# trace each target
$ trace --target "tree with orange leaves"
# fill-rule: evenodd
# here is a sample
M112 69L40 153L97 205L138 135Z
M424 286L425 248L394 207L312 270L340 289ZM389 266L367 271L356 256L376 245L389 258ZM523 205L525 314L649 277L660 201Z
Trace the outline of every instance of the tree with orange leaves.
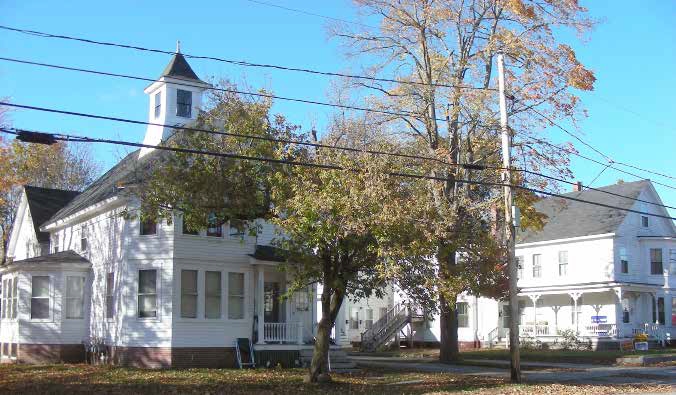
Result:
M424 273L435 272L436 281L426 283L430 289L447 290L439 293L438 304L441 315L441 362L458 359L457 325L455 306L457 291L469 286L447 286L459 283L457 258L472 244L467 236L485 220L487 208L500 198L498 190L465 183L458 180L499 181L498 173L464 165L500 165L497 156L500 146L494 60L498 53L504 53L509 60L506 75L510 101L508 105L515 157L514 162L519 166L565 178L571 177L568 154L575 151L572 145L558 147L537 134L552 120L575 120L585 115L575 90L592 90L596 77L577 58L572 48L559 40L558 32L569 27L580 33L588 32L593 23L577 0L402 0L395 2L384 0L354 0L361 14L380 19L379 27L338 24L331 27L331 33L345 43L349 55L365 59L366 73L395 81L353 79L354 88L366 91L373 106L403 115L385 115L372 120L380 125L387 125L394 135L407 137L420 153L439 158L439 162L426 168L428 174L447 181L430 181L426 193L417 202L431 205L437 214L426 218L426 230L422 234L433 243L434 255ZM541 188L558 188L547 179L530 174L520 181ZM535 215L528 207L535 197L517 196L517 204L526 204L522 212ZM536 115L530 110L535 108L549 120ZM534 218L530 222L536 224L542 219Z

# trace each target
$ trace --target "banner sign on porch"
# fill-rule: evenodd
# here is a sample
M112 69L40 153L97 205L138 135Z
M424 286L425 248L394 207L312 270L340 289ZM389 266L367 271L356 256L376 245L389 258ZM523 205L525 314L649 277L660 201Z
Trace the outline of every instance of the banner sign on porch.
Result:
M607 323L607 316L591 316L591 322L595 324L603 323Z

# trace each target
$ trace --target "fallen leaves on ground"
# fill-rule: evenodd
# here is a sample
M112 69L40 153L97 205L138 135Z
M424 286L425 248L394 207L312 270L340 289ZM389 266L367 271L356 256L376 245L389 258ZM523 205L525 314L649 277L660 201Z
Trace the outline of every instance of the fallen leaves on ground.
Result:
M585 385L533 384L511 385L501 378L456 375L447 373L400 373L370 370L354 375L333 375L334 383L322 385L303 384L304 369L259 369L253 370L219 369L149 370L104 366L76 365L48 365L40 366L18 365L0 365L0 391L25 394L105 393L126 394L144 393L157 394L294 394L300 393L323 394L367 393L372 394L438 394L460 392L467 394L594 394L605 394L643 392L669 392L673 388L663 385Z

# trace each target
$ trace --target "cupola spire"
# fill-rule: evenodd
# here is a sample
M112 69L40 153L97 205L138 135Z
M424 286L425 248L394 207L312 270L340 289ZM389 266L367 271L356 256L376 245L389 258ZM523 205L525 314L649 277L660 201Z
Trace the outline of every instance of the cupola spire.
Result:
M180 40L177 40L176 45L176 53L179 54L181 53L180 46Z

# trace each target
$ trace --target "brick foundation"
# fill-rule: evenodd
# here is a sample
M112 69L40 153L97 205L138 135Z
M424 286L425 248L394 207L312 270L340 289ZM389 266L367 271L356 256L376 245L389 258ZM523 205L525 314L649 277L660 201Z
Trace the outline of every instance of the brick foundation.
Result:
M236 352L234 348L216 347L110 347L111 363L122 366L128 366L140 368L231 368L236 367Z
M81 363L85 361L85 350L83 344L19 344L18 349L17 362L31 364L71 363Z

